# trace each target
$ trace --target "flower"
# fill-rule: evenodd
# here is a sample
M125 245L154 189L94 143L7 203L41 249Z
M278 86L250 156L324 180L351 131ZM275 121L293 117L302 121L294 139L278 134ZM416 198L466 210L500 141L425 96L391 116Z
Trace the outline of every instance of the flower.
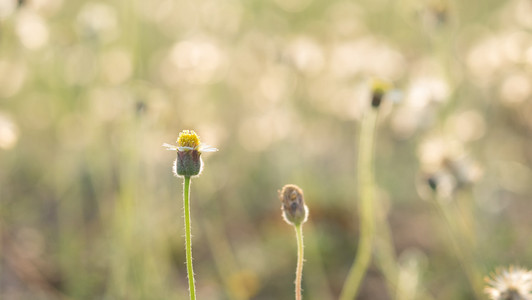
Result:
M499 269L493 274L485 279L488 285L485 289L485 293L493 300L528 300L532 299L531 295L532 289L532 272L520 267L511 266L507 269Z
M201 153L206 152L215 152L219 150L217 149L201 143L199 137L193 130L183 130L179 135L177 142L177 146L164 143L163 146L167 148L167 150L177 150L177 158L174 164L173 170L175 175L179 177L183 176L187 177L194 176L198 176L201 172L203 168L203 162L201 159Z
M294 226L298 226L306 221L308 217L308 207L304 204L303 192L298 186L290 184L285 185L279 193L279 197L282 204L283 217L286 222Z
M371 89L372 95L371 103L372 107L377 108L380 106L382 100L384 95L391 89L391 85L387 82L379 79L373 79L372 81L372 85Z

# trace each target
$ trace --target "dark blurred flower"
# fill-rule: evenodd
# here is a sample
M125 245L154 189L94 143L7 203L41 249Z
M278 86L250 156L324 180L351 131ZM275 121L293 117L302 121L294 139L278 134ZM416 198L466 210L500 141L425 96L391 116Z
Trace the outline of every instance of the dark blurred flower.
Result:
M377 108L379 107L385 94L391 89L391 85L387 82L379 79L374 79L372 83L372 94L371 103L372 107Z

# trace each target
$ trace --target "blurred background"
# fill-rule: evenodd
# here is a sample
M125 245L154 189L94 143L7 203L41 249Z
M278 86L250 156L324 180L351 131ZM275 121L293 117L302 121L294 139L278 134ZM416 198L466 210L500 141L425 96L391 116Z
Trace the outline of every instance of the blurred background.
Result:
M304 226L306 250L303 284L305 299L337 299L358 246L357 144L360 121L368 106L371 78L383 78L394 85L380 111L376 149L376 176L380 213L389 221L393 245L402 280L436 299L473 299L473 292L460 263L446 238L446 226L432 204L435 195L454 207L467 229L472 265L484 276L498 265L518 264L532 267L531 215L532 175L532 2L528 0L495 1L279 0L266 1L212 0L89 1L73 0L0 0L0 299L188 299L183 234L182 181L170 173L176 153L163 149L162 143L174 143L181 129L195 129L203 142L219 148L220 152L204 154L205 167L201 176L192 180L191 202L194 264L199 299L292 299L297 246L293 229L283 222L277 192L285 183L298 184L304 191L311 218ZM376 263L371 265L358 299L395 299Z

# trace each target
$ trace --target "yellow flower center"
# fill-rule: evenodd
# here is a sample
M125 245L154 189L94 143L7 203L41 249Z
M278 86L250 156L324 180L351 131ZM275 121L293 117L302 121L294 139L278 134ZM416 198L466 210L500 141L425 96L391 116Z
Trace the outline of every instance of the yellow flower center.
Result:
M379 79L374 79L372 82L372 92L375 94L383 94L390 90L391 89L391 85L387 82Z
M177 138L177 143L179 147L187 147L196 148L200 143L200 141L198 135L192 130L183 130L179 135L178 140Z

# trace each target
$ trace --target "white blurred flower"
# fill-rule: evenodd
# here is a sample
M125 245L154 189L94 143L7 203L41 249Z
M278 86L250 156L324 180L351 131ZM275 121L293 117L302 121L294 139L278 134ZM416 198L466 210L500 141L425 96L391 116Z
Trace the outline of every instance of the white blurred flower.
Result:
M323 69L324 63L324 56L323 51L319 44L313 40L308 37L298 37L289 45L288 50L288 54L291 60L297 69L304 73L308 75L314 75L318 73Z
M118 30L116 13L114 7L102 2L87 2L81 9L77 17L77 25L78 33L82 36L108 42L114 39L117 35L117 30Z
M0 112L0 149L10 149L14 147L17 143L19 134L17 125L15 124L9 116Z
M532 272L523 268L511 266L507 269L500 269L498 270L488 278L485 279L488 285L485 289L486 294L493 300L528 300L532 299L531 292L532 294Z
M0 2L0 20L6 19L7 18L12 15L16 8L17 2L16 0L3 0L1 1Z
M462 144L454 140L447 139L439 136L432 136L427 138L421 142L418 148L418 154L421 164L426 167L426 170L431 171L438 170L441 166L443 161L448 157L458 157L462 156L464 152Z
M520 73L516 73L511 75L504 79L500 88L499 94L504 104L511 105L517 105L521 104L529 98L532 92L532 86L530 82L530 77L528 74Z
M443 79L435 76L424 76L422 77L418 77L413 79L408 88L406 98L408 102L411 106L421 108L426 106L432 102L442 102L446 100L449 95L449 86L447 82Z
M221 49L214 43L204 39L183 40L174 45L169 54L169 60L175 68L177 79L183 79L190 83L207 83L213 79L224 62L224 55ZM169 80L171 83L173 80Z
M19 39L23 45L27 48L32 50L41 48L48 42L49 34L48 28L41 16L35 13L28 10L24 10L17 16L16 25L16 33Z
M504 74L503 70L508 70L513 67L518 66L528 59L526 54L527 48L530 44L529 33L521 30L507 30L493 34L489 34L473 44L467 56L467 60L466 64L474 79L484 84L488 84L493 81L499 79L501 74Z

